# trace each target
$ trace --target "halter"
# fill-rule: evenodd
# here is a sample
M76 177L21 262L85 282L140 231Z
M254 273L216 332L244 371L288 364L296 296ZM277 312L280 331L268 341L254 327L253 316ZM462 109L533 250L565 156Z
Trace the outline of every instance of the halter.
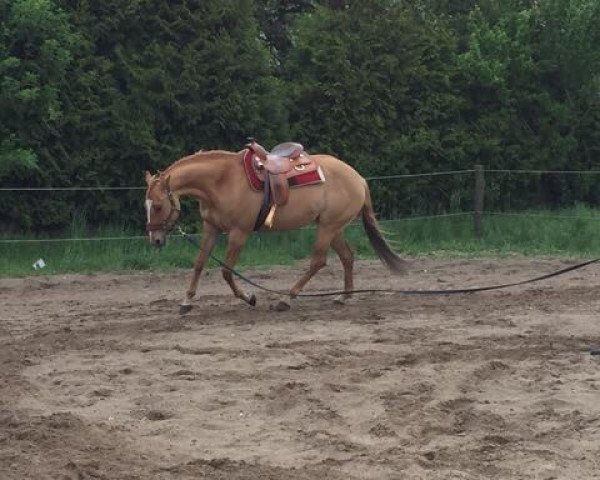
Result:
M157 231L161 230L168 231L172 229L181 210L179 201L170 190L168 193L169 202L170 200L171 210L168 216L162 223L158 224L147 223L146 228L147 232Z

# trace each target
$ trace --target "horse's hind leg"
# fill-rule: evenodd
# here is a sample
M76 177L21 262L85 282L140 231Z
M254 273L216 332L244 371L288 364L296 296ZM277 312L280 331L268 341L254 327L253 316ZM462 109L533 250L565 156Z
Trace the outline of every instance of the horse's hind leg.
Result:
M332 241L339 232L339 228L333 229L329 226L318 225L316 234L316 238L309 268L291 289L289 294L292 298L296 297L302 289L317 272L326 265L326 259L327 251ZM281 300L276 307L277 310L283 310L290 307L285 301Z
M233 269L238 259L248 236L248 232L238 230L234 230L229 233L227 251L224 263L228 268L223 267L222 272L223 277L230 287L236 297L241 299L253 306L256 304L256 298L254 294L249 296L239 288L234 279L231 269Z
M334 238L331 243L331 245L339 257L343 267L344 273L344 292L351 292L353 289L353 271L354 255L349 245L343 236L343 232L339 232ZM351 297L351 293L345 293L333 299L336 303L343 304L347 299Z

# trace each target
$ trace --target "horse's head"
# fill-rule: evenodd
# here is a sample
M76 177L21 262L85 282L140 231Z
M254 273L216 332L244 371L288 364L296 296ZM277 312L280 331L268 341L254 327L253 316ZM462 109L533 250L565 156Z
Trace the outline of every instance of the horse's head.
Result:
M178 218L180 213L180 203L178 198L172 192L169 184L171 180L169 176L164 177L159 173L155 175L145 172L145 179L148 186L145 198L145 205L147 217L147 222L146 227L149 237L150 242L157 247L162 247L166 242L166 238L168 231L172 229Z

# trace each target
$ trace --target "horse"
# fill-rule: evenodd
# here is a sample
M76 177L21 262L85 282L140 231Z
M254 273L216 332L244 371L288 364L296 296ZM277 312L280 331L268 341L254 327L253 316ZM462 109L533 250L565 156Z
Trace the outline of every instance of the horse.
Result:
M145 177L147 187L145 198L148 237L151 244L159 248L165 244L168 232L173 228L180 214L180 196L191 196L198 201L203 224L201 244L194 265L190 282L179 310L182 315L192 309L191 303L196 293L200 276L220 234L227 233L228 240L222 275L236 297L253 306L257 303L255 295L249 295L238 286L233 277L232 272L248 237L253 232L264 194L251 188L242 162L248 149L237 152L220 150L200 151L177 160L163 171L153 175L146 170ZM316 235L309 267L288 292L290 300L296 297L315 274L326 265L328 248L332 247L339 257L343 267L344 293L335 299L337 303L344 303L351 295L353 288L353 269L354 255L344 236L344 228L360 215L369 241L380 259L393 273L402 274L406 272L406 262L393 251L380 231L375 215L368 185L365 179L349 165L336 157L325 154L311 154L310 158L318 163L325 178L325 182L291 189L286 204L278 208L270 229L274 231L292 230L316 223ZM275 306L275 310L288 310L291 304L284 297Z

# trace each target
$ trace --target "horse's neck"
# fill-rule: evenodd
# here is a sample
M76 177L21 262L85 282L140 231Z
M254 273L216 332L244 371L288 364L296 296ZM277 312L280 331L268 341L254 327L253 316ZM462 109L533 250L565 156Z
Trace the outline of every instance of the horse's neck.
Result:
M172 192L178 196L191 196L203 201L210 201L214 196L215 191L218 186L230 167L233 159L239 155L231 152L203 152L191 156L177 162L170 167L167 172L170 177L170 185Z

